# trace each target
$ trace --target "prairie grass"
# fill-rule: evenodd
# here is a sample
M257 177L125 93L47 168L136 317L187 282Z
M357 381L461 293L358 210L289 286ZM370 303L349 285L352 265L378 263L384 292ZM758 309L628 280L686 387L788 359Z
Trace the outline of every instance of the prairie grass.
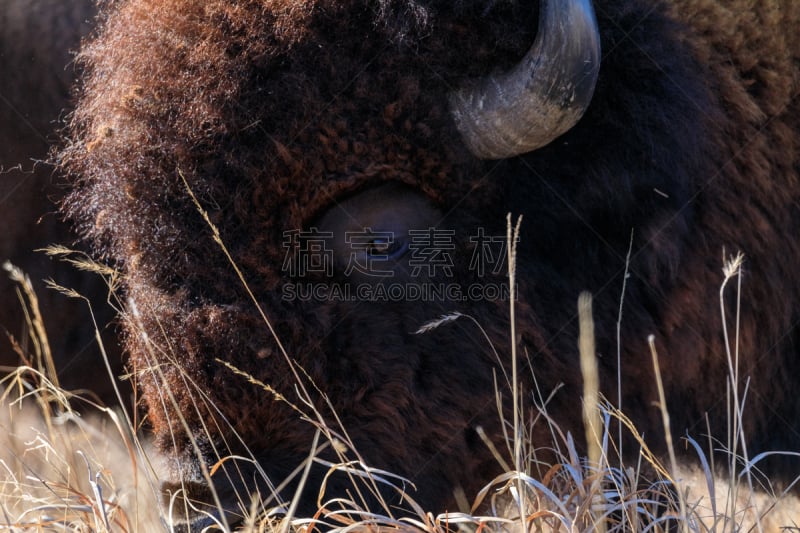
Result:
M582 295L579 303L581 364L585 385L583 396L585 435L566 434L547 413L546 401L536 409L521 400L516 367L497 387L511 390L513 420L503 420L507 429L505 449L496 449L486 437L487 446L507 472L490 481L478 494L456 493L461 512L422 509L404 489L410 482L386 472L373 469L352 449L344 426L329 427L310 401L294 407L319 430L306 462L295 471L301 485L312 461L352 477L354 489L352 499L327 500L322 487L308 487L319 492L320 509L313 516L296 516L294 505L257 495L239 504L245 520L237 528L245 532L380 531L434 532L589 531L605 532L688 531L694 532L783 531L800 529L800 502L752 480L749 470L737 466L752 464L737 424L732 423L730 462L722 475L697 441L687 440L697 453L697 460L681 465L670 442L666 465L650 452L646 442L639 437L639 462L626 465L616 453L617 428L639 435L631 421L598 393L590 295ZM21 273L9 268L17 281L29 321L30 339L15 346L24 365L10 371L0 384L0 531L127 531L136 532L169 531L189 503L174 497L164 508L159 490L165 474L163 457L149 445L147 434L135 426L128 413L104 407L59 388L35 296ZM530 475L537 455L525 423L534 408L534 417L549 424L554 442L547 449L559 451L558 460L544 468L544 475ZM395 507L366 508L358 495L378 485L389 485L402 495L406 513L398 519ZM421 326L419 334L471 317L456 312ZM740 256L726 264L720 299L727 283L739 279ZM323 463L317 452L328 446L339 452L339 463ZM729 363L732 384L737 378L735 343L730 341ZM665 430L669 436L669 409L662 391L661 404ZM508 246L512 293L514 282L514 246ZM226 521L217 518L210 529L231 530ZM578 439L585 439L588 457L580 456ZM732 398L733 413L741 413L740 399ZM655 479L645 483L643 471L658 473ZM219 457L219 464L205 466L211 471L230 458ZM498 414L503 412L503 399L498 393ZM658 355L653 347L652 362L658 369Z

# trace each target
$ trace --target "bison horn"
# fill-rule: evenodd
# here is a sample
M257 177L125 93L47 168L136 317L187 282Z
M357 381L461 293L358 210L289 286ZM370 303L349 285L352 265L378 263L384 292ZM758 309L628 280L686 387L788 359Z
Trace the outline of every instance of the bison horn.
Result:
M492 75L450 94L451 111L458 129L471 152L477 157L484 159L501 159L532 151L547 144L574 126L584 113L592 98L600 64L600 43L598 26L590 0L542 0L536 40L524 59L509 72Z

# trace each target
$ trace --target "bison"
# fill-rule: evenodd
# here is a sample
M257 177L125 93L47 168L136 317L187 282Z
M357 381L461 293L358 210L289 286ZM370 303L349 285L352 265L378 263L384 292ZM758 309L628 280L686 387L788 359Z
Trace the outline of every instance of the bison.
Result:
M71 245L75 238L57 214L57 200L64 195L63 182L59 185L52 166L46 162L49 148L58 138L59 121L69 105L70 88L76 76L73 53L79 46L81 37L89 32L96 8L92 0L10 0L0 6L0 169L0 265L9 260L30 276L36 289L50 346L63 387L71 390L89 388L107 402L115 401L116 395L99 356L92 319L85 302L45 289L42 280L48 278L92 298L99 327L103 328L113 317L112 311L105 303L107 288L98 276L79 273L35 250L54 244ZM10 368L19 364L19 355L14 348L16 342L28 358L35 352L29 337L30 328L12 282L5 271L0 271L0 364ZM104 329L106 345L116 372L121 373L122 365L111 330Z
M800 97L800 4L778 0L594 0L369 0L250 0L246 1L126 0L106 4L97 34L79 54L85 73L59 163L75 185L62 208L99 257L123 270L125 343L157 442L173 458L174 484L234 522L247 493L267 494L306 458L322 422L371 465L400 474L417 484L413 497L428 508L452 508L452 488L475 490L499 471L476 428L501 443L493 374L501 376L511 367L509 298L515 298L515 342L530 410L547 398L547 412L563 431L580 432L581 417L575 301L583 290L593 293L601 389L648 435L663 434L647 337L654 335L675 433L724 435L728 365L719 294L724 259L745 253L740 297L727 293L727 318L737 314L736 349L749 451L800 449L797 350L800 313ZM503 245L507 212L524 216L517 248L517 292L507 295ZM546 423L533 426L534 445L553 445ZM348 481L328 479L327 496L346 494ZM447 323L418 335L419 328L444 315ZM198 512L187 526L201 528L210 518ZM311 487L326 471L313 467ZM319 453L332 461L339 445Z

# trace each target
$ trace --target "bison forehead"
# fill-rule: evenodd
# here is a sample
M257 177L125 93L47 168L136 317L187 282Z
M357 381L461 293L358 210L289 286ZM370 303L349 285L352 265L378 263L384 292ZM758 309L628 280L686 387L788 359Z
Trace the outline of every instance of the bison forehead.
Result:
M209 234L186 196L182 176L208 209L227 243L243 251L242 264L262 278L273 277L284 230L304 227L333 200L385 180L411 184L439 205L458 199L475 186L492 187L489 181L474 182L471 177L483 174L481 163L472 158L461 144L448 113L447 92L462 77L479 70L490 71L488 48L472 34L490 31L490 23L468 28L457 16L413 43L395 39L390 28L375 24L374 16L346 3L331 3L331 12L309 16L304 10L263 14L260 9L232 8L210 2L180 15L173 13L154 19L136 2L123 6L107 24L104 35L83 53L97 80L112 76L120 82L91 93L92 102L82 109L111 106L118 112L102 117L85 115L87 131L100 132L88 139L84 155L104 177L93 184L106 201L74 207L95 215L90 219L104 223L85 226L89 233L108 238L125 250L113 256L142 256L137 269L149 270L167 286L194 269L190 263L204 257L207 241L190 240L180 251L173 245L185 235ZM153 51L148 58L132 51L133 42L148 42ZM454 45L466 42L475 54L468 62ZM156 259L155 249L171 249L169 262ZM361 36L358 41L342 40L342 31ZM126 157L137 160L135 166L121 164ZM283 32L292 22L295 32ZM168 23L174 15L181 24Z

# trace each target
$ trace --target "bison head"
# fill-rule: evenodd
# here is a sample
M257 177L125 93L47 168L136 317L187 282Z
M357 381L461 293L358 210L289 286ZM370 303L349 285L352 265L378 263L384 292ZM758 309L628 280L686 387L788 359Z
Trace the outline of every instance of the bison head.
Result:
M787 194L763 189L772 164L788 173L788 134L742 147L731 131L773 135L755 126L756 110L772 106L775 130L790 131L788 88L765 103L756 90L742 91L716 26L724 12L710 1L705 16L683 22L668 8L634 0L597 1L598 22L588 0L423 2L326 0L222 2L133 0L108 5L98 35L81 54L87 71L62 164L77 180L65 209L102 255L123 269L129 305L124 318L131 361L156 437L174 459L176 487L234 517L250 491L285 499L293 491L276 485L305 461L319 429L339 444L316 451L327 462L357 457L416 482L414 498L428 506L446 506L456 485L473 491L498 470L476 430L480 426L499 444L503 434L496 410L496 380L509 364L511 341L525 354L524 390L537 403L561 386L546 407L563 429L575 431L581 421L574 304L581 289L596 293L602 386L645 431L659 429L645 339L652 332L669 360L664 371L679 431L700 422L726 388L717 298L719 256L725 247L753 254L754 279L741 333L752 390L766 391L791 359L786 348L798 276L773 267L777 243L788 244L784 217L797 216ZM505 214L523 213L525 226L518 247L517 337L510 339L505 270ZM786 44L758 41L782 66L760 71L761 78L791 80ZM755 227L737 224L732 201L757 194L760 207L745 208ZM617 318L626 271L619 389L616 381ZM347 494L352 482L342 473L327 480L327 497ZM762 369L765 346L775 346L777 364ZM534 443L549 446L549 429L535 426ZM419 328L444 315L451 322L418 335ZM778 400L784 414L798 412L797 401ZM310 479L320 482L327 469L315 466ZM366 490L365 499L397 496ZM780 282L775 288L762 277L773 273ZM755 303L770 302L769 317Z

